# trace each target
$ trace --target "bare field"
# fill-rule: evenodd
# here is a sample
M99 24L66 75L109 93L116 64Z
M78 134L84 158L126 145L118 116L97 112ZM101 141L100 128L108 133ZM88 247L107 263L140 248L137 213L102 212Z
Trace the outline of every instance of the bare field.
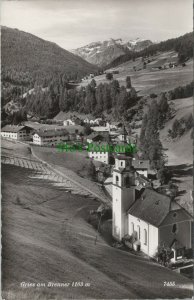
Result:
M192 293L192 282L179 275L145 259L111 247L99 235L96 246L94 242L97 233L91 225L87 223L88 214L89 210L98 207L99 203L86 197L76 196L54 187L46 181L40 185L36 179L30 178L32 171L13 166L3 165L2 170L3 179L2 188L3 195L2 204L2 213L3 249L2 253L3 281L3 297L9 300L30 299L84 299L99 298L103 299L144 298L190 298ZM46 287L26 288L20 288L20 282L45 283ZM47 288L48 282L70 283L69 287ZM71 287L73 281L89 283L90 287ZM178 287L164 287L164 281L175 281ZM180 283L185 288L179 288Z
M193 80L193 60L190 60L187 62L185 67L179 66L177 68L173 68L164 70L152 70L152 66L153 67L161 65L161 67L164 63L175 62L177 59L177 55L174 51L158 54L152 57L153 61L149 64L147 64L147 69L142 69L142 66L141 58L138 58L135 62L131 61L125 63L109 71L115 70L119 71L119 74L114 74L114 79L118 80L120 84L125 86L126 84L125 80L127 75L131 75L132 84L139 93L139 95L148 95L152 93L158 93L165 92L172 89L176 87L185 85L189 83ZM105 74L93 78L96 80L97 85L106 82L110 82L106 78ZM85 86L92 80L86 80L81 83L81 86ZM134 71L132 67L136 66L137 70L140 69L139 71Z

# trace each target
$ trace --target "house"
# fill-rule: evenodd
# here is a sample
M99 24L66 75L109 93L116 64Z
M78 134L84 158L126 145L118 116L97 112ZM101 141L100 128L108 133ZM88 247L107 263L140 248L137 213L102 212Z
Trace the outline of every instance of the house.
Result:
M84 129L84 127L80 125L70 125L66 127L65 130L67 131L69 135L69 139L72 141L82 141L83 137Z
M96 132L92 132L87 138L87 143L92 144L93 144L93 150L91 147L91 151L88 152L88 156L92 159L100 162L108 164L109 163L110 153L107 151L101 151L101 146L106 147L106 145L108 145L109 140L109 136L108 132L100 133Z
M101 143L97 143L99 144L95 144L94 149L91 149L91 151L88 151L88 156L93 160L94 160L107 164L109 163L110 153L107 151L100 151L101 146L103 145L105 145L104 143L101 145Z
M69 140L69 136L67 131L64 129L59 129L55 128L57 129L41 129L36 132L33 136L33 142L35 145L44 146L53 146L59 144L57 143L65 142Z
M117 130L122 127L122 123L120 122L111 122L113 123L107 122L106 125L107 128L109 128L109 131Z
M107 127L103 126L94 126L96 127L91 127L92 130L98 132L104 133L105 132L109 132L109 129Z
M75 121L74 121L70 119L66 119L68 120L64 120L63 125L66 126L75 125Z
M117 158L115 163L115 167L113 171L112 198L112 213L113 217L112 234L115 239L121 242L126 236L132 238L132 247L136 250L140 250L149 256L154 257L157 252L159 246L164 245L171 248L172 252L171 260L174 261L184 257L184 249L191 249L192 243L191 238L192 218L188 212L175 202L171 200L168 196L158 193L150 187L146 187L137 193L136 189L135 174L135 170L132 164L132 160L129 156L121 159Z
M87 136L87 143L100 142L108 142L109 140L109 136L107 132L103 133L93 132L91 134Z
M5 138L9 138L15 140L30 140L33 129L27 126L23 125L5 125L1 130L1 136Z
M119 133L117 137L119 141L124 142L128 141L127 140L128 134L124 125L119 131Z
M148 177L148 171L150 168L149 160L142 160L136 159L132 161L132 165L138 173L146 177Z

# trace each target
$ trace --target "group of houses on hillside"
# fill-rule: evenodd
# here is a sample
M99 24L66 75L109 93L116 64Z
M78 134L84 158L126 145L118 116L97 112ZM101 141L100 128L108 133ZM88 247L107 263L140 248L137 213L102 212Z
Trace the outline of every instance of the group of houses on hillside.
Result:
M70 141L79 141L81 142L83 134L83 126L68 126L68 130L64 127L53 125L44 125L35 123L29 124L26 122L29 125L7 125L2 128L1 133L1 137L21 141L26 141L33 142L33 144L40 146L54 146L60 143Z
M121 127L122 123L116 122L112 123L106 122L104 127L101 125L102 119L100 118L94 120L90 120L90 127L93 132L89 135L84 135L84 126L80 125L79 118L76 117L65 120L63 126L55 124L41 124L37 122L31 122L27 121L20 125L7 125L2 128L1 133L2 137L16 140L33 142L33 144L41 146L54 146L60 143L70 141L76 142L99 143L106 142L117 143L127 141L129 138L127 133L125 127ZM98 160L104 163L109 163L109 153L102 153L98 152L89 153L89 156L95 160ZM88 122L87 118L84 122Z

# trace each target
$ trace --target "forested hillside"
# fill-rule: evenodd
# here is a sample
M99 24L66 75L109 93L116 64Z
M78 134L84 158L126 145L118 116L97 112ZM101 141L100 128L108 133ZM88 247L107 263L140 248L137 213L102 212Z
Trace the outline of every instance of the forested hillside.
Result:
M129 82L127 86L130 86L130 90L123 86L120 87L119 82L116 80L110 81L110 83L106 83L96 86L95 80L93 79L90 84L88 84L86 88L74 89L67 90L64 84L60 81L56 81L51 84L47 92L43 92L40 88L36 90L36 93L27 96L26 100L25 109L32 112L32 113L40 116L42 115L52 117L56 115L60 111L75 111L86 114L91 113L96 116L103 113L112 113L115 117L126 114L127 110L135 104L137 100L137 95L135 90Z
M193 57L193 33L189 33L177 38L170 39L166 41L161 42L157 44L153 44L139 52L135 52L131 51L130 53L123 55L115 59L113 62L106 66L106 69L112 68L117 66L125 62L130 60L134 60L139 57L147 57L152 56L158 52L160 51L162 52L171 50L175 50L178 54L178 58L180 63L184 62L189 58Z
M25 92L37 85L47 86L52 81L59 77L62 81L72 80L78 80L88 73L93 73L98 71L98 68L85 61L81 58L61 48L57 45L39 38L31 34L15 29L9 28L2 26L1 32L2 72L2 85L3 89L2 100L2 104L5 104L9 101L20 96Z

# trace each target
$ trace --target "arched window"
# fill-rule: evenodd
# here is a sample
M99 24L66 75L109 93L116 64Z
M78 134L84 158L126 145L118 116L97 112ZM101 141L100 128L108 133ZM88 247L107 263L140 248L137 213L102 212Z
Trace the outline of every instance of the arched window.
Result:
M177 224L173 224L172 231L172 233L176 234L177 232Z
M130 182L129 176L128 175L125 179L125 182L126 186L129 186Z
M131 234L135 233L134 232L134 224L135 223L131 222Z
M138 233L137 231L138 235L138 236L139 241L141 237L140 234L140 225L137 225Z
M144 244L147 245L147 231L148 230L144 229Z
M119 178L116 174L116 184L119 184Z

